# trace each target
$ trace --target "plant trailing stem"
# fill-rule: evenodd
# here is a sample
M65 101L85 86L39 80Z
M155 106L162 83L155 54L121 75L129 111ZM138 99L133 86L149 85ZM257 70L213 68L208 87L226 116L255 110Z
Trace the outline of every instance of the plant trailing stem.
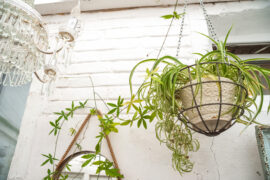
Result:
M88 121L90 120L91 116L91 114L88 114L84 121L80 127L78 131L72 140L70 144L64 154L61 158L56 168L56 170L63 161L66 157L69 152L73 146L80 134L83 129Z

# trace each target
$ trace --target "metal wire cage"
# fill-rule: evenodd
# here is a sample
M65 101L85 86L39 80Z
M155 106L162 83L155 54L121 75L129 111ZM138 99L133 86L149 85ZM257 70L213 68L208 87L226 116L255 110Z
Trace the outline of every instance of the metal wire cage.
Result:
M243 78L241 70L236 65L220 62L213 62L208 62L190 65L184 68L179 71L179 76L184 75L190 80L188 83L179 82L175 83L178 85L176 92L176 100L180 102L182 106L179 112L178 117L179 120L187 124L190 129L207 136L216 136L233 126L238 118L244 114L245 100L249 94L243 84ZM199 70L205 75L207 72L211 72L211 78L201 78L201 81L196 80L196 75L194 70Z

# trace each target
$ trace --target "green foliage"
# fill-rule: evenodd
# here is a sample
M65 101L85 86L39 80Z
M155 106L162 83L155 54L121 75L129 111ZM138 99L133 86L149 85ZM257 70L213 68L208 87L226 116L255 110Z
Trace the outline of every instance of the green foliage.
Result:
M190 71L182 68L188 67L175 57L170 56L166 56L156 59L149 59L143 60L134 66L130 73L129 80L131 98L124 103L124 99L119 96L116 103L107 103L109 111L103 117L97 113L97 108L90 108L89 113L98 116L100 131L96 137L98 141L95 147L95 154L88 154L81 157L86 161L81 165L84 167L93 165L97 166L97 174L104 171L107 176L114 177L123 177L118 170L113 167L113 163L107 160L101 161L95 161L101 150L102 143L105 137L112 133L118 133L118 126L133 126L135 123L139 129L142 125L147 130L148 124L156 120L155 124L156 136L159 141L167 146L172 152L172 159L173 167L181 174L192 171L193 167L193 163L190 158L190 153L198 151L200 146L198 140L193 138L192 132L187 126L186 121L179 121L177 117L179 112L183 107L178 91L187 83L193 80L197 80L198 84L195 89L195 96L203 92L200 83L202 78L206 77L217 81L218 73L222 77L228 78L237 83L241 80L248 92L248 96L238 88L235 97L235 104L244 107L246 113L235 121L248 126L253 123L260 124L255 121L263 106L263 86L261 81L259 75L267 82L267 88L270 88L270 70L261 67L247 63L251 61L262 60L270 60L261 58L242 60L237 56L227 51L226 44L231 28L223 41L216 41L206 35L202 34L211 40L217 46L217 50L210 51L205 54L195 53L201 57L196 62L196 66L190 68ZM87 108L87 101L81 102L76 107L73 101L70 108L54 113L58 116L55 122L51 121L50 124L53 128L49 134L59 135L63 123L73 116L76 110L82 108ZM146 78L134 95L133 91L133 84L132 82L133 76L138 66L148 62L153 62L152 69L146 69ZM50 154L48 155L42 155L47 158L42 164L42 166L48 163L53 164L56 158ZM127 113L134 112L132 119L122 119L121 114L125 109ZM164 19L174 18L178 19L184 14L179 14L175 13L163 16ZM48 180L54 172L48 169L48 175L43 179ZM70 128L71 136L76 133L76 129ZM251 109L250 106L255 106L257 111L253 112ZM255 99L260 96L260 101L257 105ZM232 65L229 69L225 63ZM209 63L207 62L218 62L221 64ZM157 70L163 67L161 73ZM81 149L80 145L76 144L78 149ZM229 111L238 111L234 108ZM270 103L267 110L270 111ZM238 75L240 69L241 76ZM63 176L62 179L67 178Z
M120 108L124 106L123 105L124 99L120 97L119 95L118 100L116 104L112 103L107 103L108 105L112 107L112 108L108 113L108 114L112 114L116 112L116 114L117 118L120 114Z
M114 168L113 163L109 161L107 159L104 161L99 161L101 160L93 162L93 165L97 165L98 167L96 171L96 174L98 174L103 171L104 171L107 176L112 177L119 177L123 178L124 176L120 174L118 169Z
M68 108L64 109L68 112L66 112L63 110L59 112L54 112L55 115L58 115L57 119L54 122L50 121L50 124L53 128L50 132L49 134L52 134L53 133L55 137L57 135L61 128L60 122L64 117L64 120L68 120L69 116L72 118L74 113L77 109L85 108L86 103L87 105L88 100L87 100L83 102L79 102L80 105L75 106L73 101L72 100L71 108Z
M125 103L122 105L127 106L127 115L130 111L131 107L135 108L136 110L137 108L138 107L134 104L139 103L141 103L143 101L139 99L135 99L136 96L133 94L130 100L130 101L125 102Z
M171 18L179 19L183 16L181 15L184 15L184 13L179 14L175 11L174 10L173 14L170 14L161 16L161 18L166 19L173 19Z
M101 145L102 140L112 132L118 133L118 131L117 126L121 124L119 123L115 123L114 121L115 119L111 116L107 115L106 114L104 118L99 118L100 124L99 126L101 127L101 133L100 131L98 136L95 137L99 139L98 142L95 147L95 150L97 154L100 153ZM122 102L122 100L118 101L121 102Z
M139 107L137 112L139 113L139 118L137 122L138 129L140 126L142 122L145 129L147 129L147 125L146 121L147 119L150 120L151 116L147 114L149 110L147 108L141 109L143 108Z
M82 168L88 165L99 154L101 150L101 144L104 137L108 135L112 132L118 132L117 125L120 125L120 123L116 123L114 122L114 118L111 116L107 115L103 118L99 115L98 114L96 109L94 108L90 108L89 113L92 115L98 115L100 123L101 131L97 137L99 139L95 149L96 149L96 154L83 156L83 158L87 160L82 164ZM55 136L59 134L62 126L64 122L69 120L69 117L73 117L75 111L79 109L88 108L86 105L88 101L89 100L87 100L83 102L79 102L79 105L75 106L74 102L72 101L71 107L61 111L57 112L53 113L58 116L54 122L52 121L51 120L49 124L53 127L49 134L53 133ZM104 171L108 176L113 177L122 177L124 176L118 173L119 170L111 167L114 167L111 165L114 165L107 160L103 162L105 163L100 163L100 168L98 165L99 172ZM119 96L117 103L115 104L112 103L108 105L110 105L115 109L113 113L117 113L116 114L118 117L120 113L120 108L123 107L123 103L124 99L120 97ZM48 155L42 154L43 156L47 158L41 165L42 166L43 166L48 163L52 165L56 163L53 161L58 160L53 155L49 154ZM49 169L47 171L47 176L43 178L45 179L43 180L51 180L52 176L55 172ZM75 135L77 129L71 128L70 129L71 136ZM82 149L81 145L79 143L75 143L76 147L81 151ZM63 180L67 179L69 177L66 175L61 175L60 179ZM69 164L67 164L66 167L69 171L71 170Z
M71 171L70 166L71 168L71 165L67 163L66 166L65 166L68 171Z
M67 180L68 176L69 175L62 175L61 173L60 178L60 180Z
M99 120L100 122L100 126L103 130L104 134L107 135L112 132L116 132L117 134L118 130L116 127L118 124L119 126L119 123L115 123L114 120L115 119L111 116L105 115L105 117L104 118L100 118Z
M50 131L49 135L50 134L54 132L54 135L57 135L58 132L61 128L59 124L59 121L56 120L55 122L50 121L50 125L54 128Z
M270 60L268 59L254 59L242 60L237 56L227 51L225 47L229 35L230 29L223 43L222 40L218 42L203 34L201 34L212 40L217 47L217 50L211 51L204 54L197 54L201 57L196 62L196 66L192 67L190 71L182 69L188 66L177 59L168 55L158 59L148 59L140 61L131 71L129 81L131 94L133 94L132 80L134 73L138 66L146 63L153 62L151 70L146 70L147 76L146 80L142 83L135 97L132 96L133 99L137 98L143 101L138 106L132 108L136 111L134 120L123 122L126 124L131 124L136 121L139 128L142 123L146 129L147 125L145 119L149 118L148 114L152 114L151 119L157 118L156 127L156 135L159 141L165 144L173 152L172 157L173 166L181 174L189 172L193 169L193 164L190 158L190 152L196 152L199 148L199 142L192 137L192 133L185 123L177 119L178 112L183 109L181 99L178 98L178 90L187 83L193 80L197 80L199 84L204 76L217 81L218 73L222 77L228 78L237 83L240 79L250 94L245 99L245 93L238 87L235 99L235 104L242 106L248 114L241 117L236 122L248 125L256 123L255 119L261 111L263 103L263 86L258 74L262 76L267 83L267 87L270 88L270 70L255 65L249 64L246 62L260 60ZM200 84L195 87L195 95L203 92ZM161 64L165 65L161 73L157 73L157 69ZM253 104L257 109L255 113L250 108ZM260 96L260 103L256 104L255 99ZM209 62L220 62L221 64L217 65ZM238 69L241 71L242 77L239 77ZM226 65L221 63L231 64L230 68ZM236 112L237 107L230 110ZM165 18L171 18L171 15ZM136 114L138 114L138 119Z
M97 115L97 110L93 108L91 109L90 110L90 114L93 115Z
M53 172L49 169L47 171L47 176L44 177L43 180L52 180L52 175L55 173Z
M82 149L81 145L78 143L75 144L77 148L78 149L81 151Z
M83 159L87 159L86 160L82 165L82 167L85 167L91 163L89 162L93 162L91 161L96 158L96 154L90 154L92 153L82 156Z
M82 165L82 167L86 167L88 165L93 165L98 166L96 172L96 174L100 174L103 170L107 176L112 177L122 177L124 176L120 174L118 169L114 168L113 163L106 159L105 160L101 160L95 161L96 159L100 159L99 157L100 155L96 153L96 154L91 153L89 154L83 155L82 158L86 160Z
M72 136L76 134L76 130L74 128L70 128L71 137Z
M43 166L49 162L51 164L53 164L55 160L59 160L55 158L50 154L47 155L43 154L41 155L47 158L41 165L42 166Z

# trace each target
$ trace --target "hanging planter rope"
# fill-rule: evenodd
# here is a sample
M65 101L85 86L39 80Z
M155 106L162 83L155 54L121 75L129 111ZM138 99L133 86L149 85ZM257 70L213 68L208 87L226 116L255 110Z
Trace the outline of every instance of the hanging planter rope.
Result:
M248 95L247 91L243 84L243 78L241 72L239 68L232 64L225 63L219 62L209 62L205 63L200 63L199 66L209 66L216 69L217 75L216 80L208 78L201 78L201 81L197 80L190 81L187 83L181 86L181 88L176 91L176 99L180 99L183 107L180 111L178 117L179 120L186 123L188 126L190 128L197 132L204 134L208 136L215 136L226 130L236 123L236 119L237 119L244 114L245 99ZM233 81L220 75L220 67L235 69L235 81ZM188 73L189 79L192 79L191 70L192 68L196 68L198 64L194 64L184 68L179 71L179 73Z

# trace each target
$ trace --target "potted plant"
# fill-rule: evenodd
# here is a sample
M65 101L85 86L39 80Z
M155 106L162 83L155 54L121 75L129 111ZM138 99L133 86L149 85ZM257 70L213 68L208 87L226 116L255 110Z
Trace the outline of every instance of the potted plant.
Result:
M185 65L179 60L171 56L167 56L157 59L149 59L139 62L132 70L130 74L130 84L131 94L133 94L132 79L134 72L139 65L152 61L153 65L151 71L147 70L148 78L140 86L136 94L137 98L141 101L139 107L134 106L136 113L141 114L142 112L151 116L144 116L152 120L153 116L157 119L156 126L156 131L157 137L161 142L166 144L173 152L172 158L174 167L181 173L192 171L193 164L190 160L189 156L189 152L197 151L199 147L198 141L192 138L192 134L191 129L209 136L214 136L219 134L229 128L235 123L242 123L248 126L253 123L257 123L256 118L261 111L263 103L263 88L270 88L270 70L249 63L250 61L263 60L269 60L264 58L242 60L236 55L226 50L226 44L231 28L224 41L217 41L205 35L208 38L217 46L217 50L210 51L205 54L198 54L200 57L194 65ZM161 64L165 64L161 72L157 71ZM267 87L264 86L260 77L266 81ZM260 98L259 104L255 103L256 97ZM252 111L251 106L256 106L256 112ZM138 120L138 128L142 122ZM145 127L146 123L141 119Z

